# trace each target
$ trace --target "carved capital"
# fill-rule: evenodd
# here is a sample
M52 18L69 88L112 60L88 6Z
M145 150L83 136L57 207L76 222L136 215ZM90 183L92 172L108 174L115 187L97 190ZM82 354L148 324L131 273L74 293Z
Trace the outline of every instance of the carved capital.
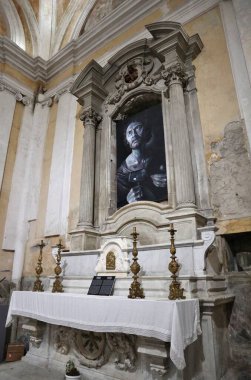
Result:
M183 86L184 86L187 80L187 76L184 69L183 65L179 64L176 64L162 71L161 74L162 78L164 79L166 84L168 87L174 84L179 84Z
M23 93L17 92L15 95L16 100L23 103L26 106L30 105L32 100L30 97L23 95L21 94Z
M53 103L53 99L54 98L50 97L41 102L42 106L43 107L48 106L46 107L51 107Z
M83 111L80 116L80 120L83 121L83 122L85 126L90 125L94 126L92 127L97 127L100 122L101 122L102 118L93 108L89 108L89 109Z
M31 98L30 98L27 96L23 96L22 101L22 103L26 106L30 105L31 103Z
M23 97L23 95L19 92L18 91L15 95L16 100L18 101L22 101Z

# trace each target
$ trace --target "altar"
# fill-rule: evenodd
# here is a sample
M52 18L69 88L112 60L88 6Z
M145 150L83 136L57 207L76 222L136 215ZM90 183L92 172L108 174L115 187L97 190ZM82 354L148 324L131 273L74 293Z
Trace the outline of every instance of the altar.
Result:
M7 322L18 316L18 327L29 340L30 348L23 360L42 365L64 369L66 361L73 357L85 380L149 380L161 378L165 380L221 380L227 369L228 340L227 333L231 304L234 297L229 292L224 268L225 260L224 253L217 244L215 218L210 199L207 166L197 92L194 61L203 49L203 43L198 34L189 36L179 23L165 21L146 25L148 38L128 44L114 54L104 66L92 59L74 81L70 90L75 105L76 98L81 107L77 113L84 126L83 140L78 139L74 166L79 170L72 177L74 183L70 184L70 153L62 158L68 144L67 123L64 134L60 135L62 119L57 121L58 139L64 141L53 153L48 190L48 196L45 215L39 223L44 226L42 232L30 239L26 249L34 252L40 246L37 265L32 255L36 275L23 281L22 290L13 292ZM86 295L94 276L114 276L116 280L112 297ZM135 298L146 297L132 300L132 280L139 280L142 287ZM57 168L62 162L69 171L65 177L58 174ZM14 253L14 267L19 270L19 255ZM63 196L67 182L69 194ZM62 111L63 119L68 120L66 112ZM69 205L70 185L73 191Z
M59 294L18 291L14 291L12 296L6 323L10 324L14 315L18 315L55 325L70 327L75 329L105 333L117 333L130 334L153 338L166 342L170 342L170 357L175 366L180 370L184 369L185 365L184 351L187 346L195 341L200 333L199 301L195 299L174 301L159 299L161 300L133 300L122 297L95 296L74 294Z

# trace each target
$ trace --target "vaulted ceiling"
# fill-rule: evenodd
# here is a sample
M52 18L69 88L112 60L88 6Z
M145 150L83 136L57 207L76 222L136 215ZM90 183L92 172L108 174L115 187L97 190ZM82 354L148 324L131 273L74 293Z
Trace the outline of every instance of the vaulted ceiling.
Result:
M0 0L0 36L5 36L9 38L30 55L33 57L39 56L46 60L52 57L72 40L77 38L87 30L91 29L105 17L126 0Z

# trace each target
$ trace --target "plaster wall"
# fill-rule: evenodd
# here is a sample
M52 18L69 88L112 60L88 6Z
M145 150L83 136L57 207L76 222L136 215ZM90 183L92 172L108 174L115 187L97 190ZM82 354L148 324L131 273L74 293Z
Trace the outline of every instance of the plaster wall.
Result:
M220 12L218 6L210 11L183 26L189 35L198 33L203 41L204 47L200 55L193 61L196 68L196 84L198 92L198 99L203 133L205 145L205 153L208 160L211 155L211 143L222 139L226 124L233 121L239 120L240 116L230 63Z

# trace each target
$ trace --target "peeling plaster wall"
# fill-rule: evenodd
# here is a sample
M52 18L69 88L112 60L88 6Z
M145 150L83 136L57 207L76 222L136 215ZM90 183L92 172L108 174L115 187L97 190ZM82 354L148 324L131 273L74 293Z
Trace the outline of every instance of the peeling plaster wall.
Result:
M221 219L230 219L250 216L251 212L251 163L247 151L243 123L239 122L231 122L225 127L223 140L211 144L212 152L209 162L210 170L210 178L212 201L213 208L216 216Z

